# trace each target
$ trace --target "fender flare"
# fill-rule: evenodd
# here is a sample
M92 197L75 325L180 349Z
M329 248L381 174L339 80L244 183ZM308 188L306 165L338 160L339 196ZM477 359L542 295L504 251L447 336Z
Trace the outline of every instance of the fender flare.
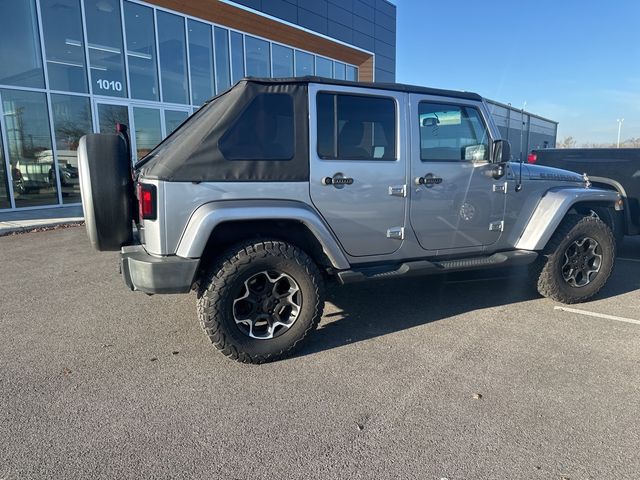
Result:
M250 200L236 201L217 201L204 204L194 211L190 218L180 239L176 252L178 256L186 258L200 258L212 233L217 226L223 223L232 221L271 220L293 220L298 221L308 228L321 245L324 252L334 268L342 270L351 268L347 259L330 229L315 211L303 203L289 200L254 201Z
M583 202L593 202L615 206L621 197L618 192L610 190L575 188L565 188L560 187L551 189L542 197L515 246L516 249L539 251L543 249L567 213L575 204Z

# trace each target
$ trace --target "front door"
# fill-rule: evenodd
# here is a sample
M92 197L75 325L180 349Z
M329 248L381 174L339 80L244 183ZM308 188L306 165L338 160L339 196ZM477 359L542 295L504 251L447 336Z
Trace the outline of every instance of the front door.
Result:
M503 222L505 203L506 178L496 179L492 176L495 166L490 163L491 138L479 102L457 100L445 101L441 98L414 94L410 99L411 151L411 195L410 222L423 249L440 253L452 253L461 249L491 245L500 238L504 226Z
M397 92L378 91L373 96L370 89L331 86L329 91L324 91L327 87L310 85L310 195L314 204L331 228L346 252L352 256L370 256L394 253L403 242L406 198L406 152L403 141L404 117L401 113L405 95Z

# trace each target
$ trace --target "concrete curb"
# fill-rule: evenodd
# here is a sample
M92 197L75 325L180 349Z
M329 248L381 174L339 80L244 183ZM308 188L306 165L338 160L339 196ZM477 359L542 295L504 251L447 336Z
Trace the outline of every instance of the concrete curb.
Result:
M0 237L25 233L45 231L61 228L66 228L84 225L84 217L76 217L74 218L69 218L53 220L42 220L34 222L0 222Z

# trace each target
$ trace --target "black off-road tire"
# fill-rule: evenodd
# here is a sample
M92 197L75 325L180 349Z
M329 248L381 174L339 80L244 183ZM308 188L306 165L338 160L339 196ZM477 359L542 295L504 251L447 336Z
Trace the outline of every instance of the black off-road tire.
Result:
M605 207L593 207L589 212L592 216L596 216L609 226L616 242L616 246L620 247L624 239L624 217L622 211L615 211L614 209Z
M324 306L324 282L318 267L306 253L297 247L279 240L262 240L255 239L233 246L218 258L203 275L199 283L197 298L197 310L201 325L215 347L228 357L240 362L258 364L281 359L291 354L317 326L321 318ZM299 315L293 324L283 333L276 337L267 339L258 339L252 338L241 330L234 320L233 303L239 291L247 280L257 273L266 269L284 273L292 277L298 284L302 298Z
M561 223L540 256L531 267L530 271L532 278L536 283L537 289L541 295L562 303L571 304L583 302L598 293L607 281L613 269L616 252L616 243L610 228L604 222L597 218L589 216L569 215ZM565 252L575 241L585 237L593 238L600 245L602 256L600 269L589 283L580 287L570 285L564 278L562 272L562 267L565 260Z

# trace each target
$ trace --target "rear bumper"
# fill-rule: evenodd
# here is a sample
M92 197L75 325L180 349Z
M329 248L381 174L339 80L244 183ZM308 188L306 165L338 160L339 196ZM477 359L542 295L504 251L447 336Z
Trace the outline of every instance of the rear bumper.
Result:
M132 290L136 290L151 294L188 293L193 285L200 259L192 259L175 256L156 257L148 254L141 245L122 247L120 257L120 270L126 285Z

